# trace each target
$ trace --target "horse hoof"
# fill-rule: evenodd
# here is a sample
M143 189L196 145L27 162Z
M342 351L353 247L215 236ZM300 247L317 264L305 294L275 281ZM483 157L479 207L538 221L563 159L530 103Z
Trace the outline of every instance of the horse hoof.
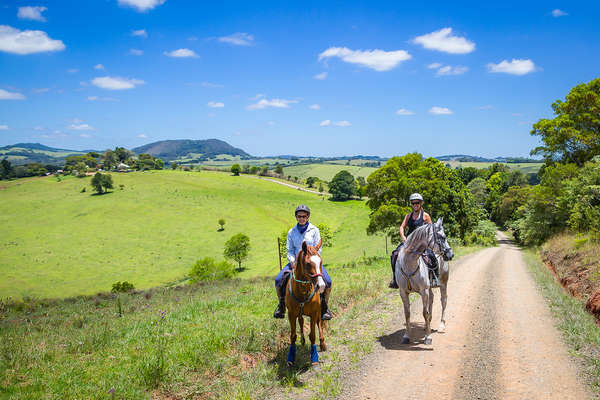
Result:
M319 366L319 362L312 362L312 366L315 367Z
M294 364L293 362L289 361L287 361L287 366L290 368L292 368Z
M407 337L403 337L401 343L402 344L408 344L410 343L410 339Z
M327 346L325 344L321 344L323 345L320 345L320 351L327 351Z
M438 332L440 332L441 333L445 331L445 325L446 324L442 323L439 325Z
M432 339L430 338L425 338L424 343L426 345L431 345L432 343Z

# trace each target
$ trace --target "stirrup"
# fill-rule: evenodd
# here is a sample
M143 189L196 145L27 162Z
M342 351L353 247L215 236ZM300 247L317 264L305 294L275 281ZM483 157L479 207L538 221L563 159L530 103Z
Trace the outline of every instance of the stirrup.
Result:
M430 287L433 288L439 288L440 286L440 282L439 278L434 275L436 274L432 274L432 276L430 282Z
M399 287L395 279L393 277L392 280L389 282L388 287L389 288L396 289L400 288Z
M332 319L332 315L329 310L328 308L326 311L326 312L321 315L321 319L324 320L330 320Z

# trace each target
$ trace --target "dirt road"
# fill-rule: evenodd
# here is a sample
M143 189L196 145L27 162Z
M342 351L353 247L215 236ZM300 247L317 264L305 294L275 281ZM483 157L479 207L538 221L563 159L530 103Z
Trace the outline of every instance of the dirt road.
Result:
M380 338L375 351L363 362L358 372L344 381L345 390L340 399L586 399L591 397L578 375L577 368L560 338L560 334L554 326L548 307L537 290L518 249L501 234L499 247L486 249L451 264L448 300L446 331L433 333L433 345L423 345L422 312L420 296L412 303L411 314L420 327L413 330L413 344L400 345L404 329L404 315L399 308L393 330ZM435 295L432 328L438 328L440 315L439 290L435 289Z

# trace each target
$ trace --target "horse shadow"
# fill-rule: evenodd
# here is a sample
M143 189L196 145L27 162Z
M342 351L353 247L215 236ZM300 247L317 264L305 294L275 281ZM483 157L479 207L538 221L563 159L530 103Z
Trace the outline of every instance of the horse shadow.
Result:
M294 365L290 367L287 363L287 359L288 347L286 346L280 348L277 352L274 358L269 361L269 364L277 364L277 379L281 385L287 386L291 386L299 388L304 387L306 383L299 379L302 374L311 370L312 366L310 355L310 346L309 344L302 346L298 341L297 348L296 359Z
M413 327L411 340L409 344L402 344L402 339L407 329L402 329L387 335L382 335L377 338L378 342L387 350L416 351L433 351L433 347L423 347L424 345L425 331L423 327L417 326L418 327ZM436 332L438 331L432 328L432 333Z

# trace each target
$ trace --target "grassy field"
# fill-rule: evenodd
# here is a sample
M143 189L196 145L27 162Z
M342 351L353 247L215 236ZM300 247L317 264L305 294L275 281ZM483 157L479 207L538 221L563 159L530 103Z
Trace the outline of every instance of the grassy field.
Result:
M299 202L309 205L313 211L311 222L328 224L334 232L334 246L324 250L325 263L339 265L360 256L381 254L385 246L383 237L367 237L368 210L363 201L353 201L338 203L325 200L320 196L292 189L251 176L234 177L227 173L168 171L142 172L113 175L116 190L104 195L91 195L90 178L68 177L59 182L55 177L31 178L2 182L0 192L0 224L2 231L0 246L0 297L22 298L26 296L41 298L67 297L109 290L115 281L130 281L138 288L148 288L182 280L197 259L208 256L220 259L225 241L236 233L243 232L249 236L252 248L240 277L271 276L279 270L276 237L294 224L293 210ZM217 232L219 217L226 220L225 231Z
M376 168L370 167L364 167L356 165L344 165L324 163L317 163L313 164L308 164L286 167L283 168L284 176L290 176L305 179L311 176L327 181L330 181L335 175L337 173L342 170L346 170L352 174L355 178L361 176L366 179L370 174L376 170Z
M542 162L538 163L505 163L509 168L521 170L524 173L537 173L539 169L543 164ZM450 164L452 168L461 167L465 168L468 167L474 167L480 169L487 168L494 163L488 162L470 162L450 161L445 162Z
M169 398L226 399L264 399L275 392L281 398L332 398L340 393L340 364L347 360L355 365L367 354L389 320L401 309L397 292L386 289L390 274L389 259L381 257L358 258L344 266L333 266L329 269L334 285L330 304L335 317L329 324L327 339L328 351L320 353L322 367L312 373L308 348L298 345L297 365L289 371L285 360L289 338L288 320L274 320L272 314L276 301L271 278L235 279L207 284L155 289L144 293L99 296L51 301L30 301L7 304L0 303L0 398L15 399L165 399ZM475 249L457 248L457 257Z

